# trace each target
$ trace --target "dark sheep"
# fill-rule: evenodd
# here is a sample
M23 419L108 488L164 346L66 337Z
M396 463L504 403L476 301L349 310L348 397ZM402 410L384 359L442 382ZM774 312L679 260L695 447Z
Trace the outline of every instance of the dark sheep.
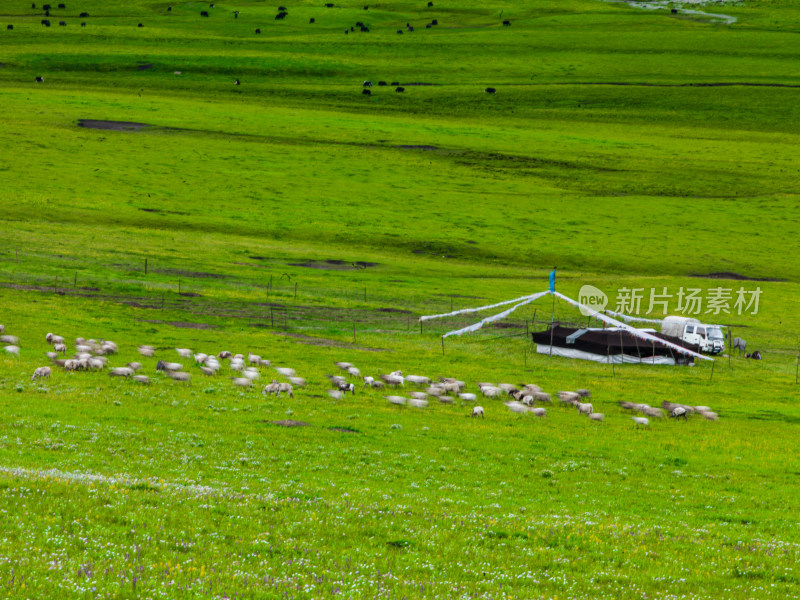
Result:
M34 3L32 3L31 6L32 9L35 9L36 8L36 4Z
M380 86L386 86L387 84L387 82L383 81L379 81L378 84Z
M351 26L350 29L351 32L354 32L355 30L353 26Z
M234 17L235 19L239 19L238 18L239 11L233 11Z
M349 34L349 30L347 28L344 32L346 36L347 35Z
M438 25L438 19L434 19L431 21L431 25L435 25L434 26Z
M275 20L284 20L288 13L286 12L280 12L275 16Z
M368 27L364 26L360 28L361 33L362 32L368 32L370 31Z
M8 24L7 26L7 30L13 30L13 24Z
M364 25L364 23L360 21L359 21L355 23L355 26L359 27L363 27Z
M429 29L433 26L430 24L426 24L426 29Z
M172 11L172 7L171 6L167 8L167 11L170 12Z
M755 351L752 353L745 354L745 358L757 360L762 360L762 356L760 352L761 351Z
M408 30L409 32L413 32L414 31L414 27L412 26L408 26Z
M208 11L201 11L200 16L203 17L209 17L209 15Z
M315 18L311 17L313 18L310 18L309 23L310 24L316 23L315 22Z
M397 32L397 34L403 34L403 33L402 29L398 29Z
M50 14L49 10L45 10L45 16L50 16Z
M395 92L399 93L403 93L405 91L404 87L396 87L395 90Z
M59 9L64 9L66 8L65 4L61 3L57 5Z
M238 86L239 84L240 86L240 81L239 79L235 79L234 85Z
M143 24L142 23L138 23L137 27L142 28L143 26Z
M44 4L43 7L44 10L50 10L52 8L50 4Z
M434 2L430 1L427 3L427 7L433 7L433 3Z
M255 29L255 34L260 34L261 32L261 30L259 29Z
M35 79L35 81L39 83L43 82L43 77L39 76L36 76Z
M46 19L42 19L41 22L41 24L47 27L48 27L51 25L50 21Z
M362 92L363 95L371 95L371 91L368 89L363 89Z
M367 88L373 87L371 81L364 81L362 87Z
M671 10L671 14L676 15L674 14L678 14L678 9L674 8L672 9Z
M66 22L64 21L60 21L59 24L59 26L66 26Z
M85 12L83 12L79 14L79 17L84 18L89 17L89 13Z
M510 20L505 20L502 22L503 26L510 26L511 24Z
M287 11L287 8L283 6L279 6L278 9L279 12L283 12Z
M394 81L389 84L392 86L398 86L400 85L399 82Z
M487 87L485 90L486 93L492 94L496 93L496 89L492 87Z
M327 3L324 5L328 8L330 8L334 7L334 4L332 3Z
M80 26L82 27L86 27L86 23L85 22L81 22Z
M363 10L369 10L369 6L366 6L366 4L363 8Z

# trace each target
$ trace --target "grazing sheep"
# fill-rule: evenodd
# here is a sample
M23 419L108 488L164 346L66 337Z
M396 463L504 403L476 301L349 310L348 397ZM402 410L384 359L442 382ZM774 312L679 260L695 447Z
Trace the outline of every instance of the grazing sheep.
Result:
M211 376L215 375L216 374L216 370L206 366L201 366L201 371L204 375Z
M394 374L396 373L392 373L387 375L381 375L380 377L387 385L398 386L404 387L404 377L400 374L401 375Z
M459 393L459 398L464 401L466 401L473 402L477 400L477 395L473 393Z
M4 346L4 350L8 353L17 356L19 355L20 347L13 344L11 345Z
M377 389L383 389L385 385L383 381L373 381L370 385L370 387Z
M561 402L567 404L574 404L580 401L580 396L578 393L569 391L559 391L558 396Z
M109 371L109 376L114 377L131 377L134 375L134 371L128 367L117 367Z
M57 343L61 343L63 344L65 340L64 340L63 336L56 335L51 333L46 334L46 340L49 344L53 345Z
M589 390L585 389L578 389L574 391L582 398L591 398L591 393Z
M51 369L48 365L44 367L40 367L36 368L33 374L31 379L32 381L39 378L51 378Z
M514 401L510 401L505 403L506 407L513 412L519 414L523 414L529 412L529 408L520 402Z
M341 400L343 396L342 392L338 390L328 390L327 392L330 397L335 400Z
M429 377L413 375L409 375L405 377L405 380L416 385L426 385L424 386L430 385L431 381Z
M248 368L244 369L242 373L244 377L250 380L255 380L259 378L260 374L257 369L251 367Z
M533 406L534 402L534 397L529 395L526 395L521 397L520 402L526 406L531 407Z
M347 369L347 371L351 376L356 377L360 377L361 373L359 369L353 366L352 366Z
M452 404L454 399L449 396L440 396L436 399L440 402L446 404Z
M13 345L18 345L19 343L19 339L17 336L11 335L4 335L0 336L0 343L3 343Z
M63 343L57 343L59 344L54 344L53 348L56 353L66 354L67 348L65 344Z
M543 392L539 391L532 394L536 402L546 403L551 404L552 400L550 394Z
M531 408L530 411L534 416L542 418L546 417L547 412L545 408L539 407L534 407L536 408Z
M345 393L350 392L354 395L355 391L355 387L353 383L343 382L337 383L337 385L339 390Z
M276 382L274 379L271 387L274 383L273 392L276 397L280 396L281 392L285 392L291 397L293 397L293 388L291 384L280 382Z
M111 341L102 341L100 345L99 351L96 353L103 355L109 355L118 353L118 348L117 344Z
M603 421L604 419L604 414L602 413L595 413L593 412L588 414L588 419L594 421Z
M658 408L651 407L646 405L644 405L639 408L639 412L649 417L654 418L664 418L664 411Z
M207 354L203 353L195 353L193 356L194 359L196 364L203 365L207 361L209 357Z
M290 377L289 380L292 385L296 387L304 387L308 384L307 383L305 379L301 377Z
M227 359L231 359L233 354L229 351L222 351L218 353L218 358L222 360Z
M704 418L708 420L717 421L718 419L718 414L712 411L700 411L700 413Z
M493 94L496 93L496 89L492 87L488 87L486 88L485 89L485 93Z
M426 408L429 404L427 400L418 398L411 398L407 400L409 405L416 408Z
M55 360L58 356L58 353L54 351L49 351L51 352L47 352L46 355L51 361Z
M346 362L334 362L334 365L343 370L346 370L352 367L353 367L352 363Z
M372 386L372 385L375 381L373 377L369 376L364 376L363 379L365 387L368 386Z
M496 398L500 397L506 393L500 388L495 386L487 386L480 389L482 394L482 395L488 398Z
M698 412L709 412L713 410L710 407L706 406L696 406L695 405L694 410Z
M580 402L575 405L579 413L588 415L594 412L593 407L591 403L580 403Z
M89 357L87 360L88 364L88 368L95 370L102 370L106 365L106 361L105 357Z
M505 383L501 383L496 386L500 388L509 395L513 395L514 393L519 391L518 387L512 384Z
M154 356L155 350L153 346L147 345L141 345L137 348L141 356L150 357Z
M233 384L240 387L252 387L253 383L251 379L247 377L240 377L236 378L232 378Z
M474 417L480 416L481 418L485 418L484 410L482 406L474 406L472 410L471 416Z
M275 369L278 373L286 377L292 377L296 376L296 374L295 370L291 368L279 367Z
M671 410L670 416L673 418L682 418L687 421L687 412L685 408L679 406Z
M141 369L142 367L141 363L137 362L128 362L126 366L130 368L135 372Z
M156 371L172 372L176 372L182 370L182 365L179 363L173 363L159 360L156 366Z
M649 419L648 419L644 417L631 417L635 424L635 428L636 426L645 427L649 427Z
M191 376L189 373L180 371L167 371L167 375L174 380L178 381L189 382L191 378Z
M135 381L139 383L147 385L151 384L151 382L150 378L144 375L135 375L131 378Z
M261 361L261 356L252 353L248 353L248 361L251 365L254 364L260 365Z
M187 348L175 348L176 351L181 357L186 358L192 358L193 354L192 350L191 350Z
M393 396L387 396L386 398L391 404L399 406L402 406L406 404L406 398L400 396L396 396L392 395Z
M429 395L424 392L418 391L414 391L416 392L411 392L411 397L416 399L425 400L426 400L428 396Z
M4 325L0 324L0 334L3 334L5 332L5 328Z

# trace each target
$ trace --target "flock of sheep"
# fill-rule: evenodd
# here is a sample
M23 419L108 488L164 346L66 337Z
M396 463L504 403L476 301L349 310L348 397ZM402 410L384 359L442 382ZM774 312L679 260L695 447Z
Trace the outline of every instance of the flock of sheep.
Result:
M426 408L431 398L446 404L459 400L474 404L479 398L502 400L509 411L520 414L530 413L539 418L547 417L547 407L553 403L550 395L535 384L477 383L478 393L466 391L466 382L445 376L436 381L422 375L404 375L400 370L375 377L363 374L350 362L335 362L343 374L327 375L332 387L327 394L338 401L348 393L355 394L357 387L347 377L359 379L359 387L378 389L393 388L406 390L406 383L417 388L403 395L392 394L385 397L391 405ZM272 367L286 381L272 380L262 388L262 394L279 396L284 393L293 398L295 387L306 387L306 379L298 376L293 368L272 366L270 361L254 353L236 354L226 350L215 354L195 352L187 348L174 348L179 358L192 362L205 377L217 376L226 362L232 384L240 388L252 388L262 375L260 369ZM108 356L118 354L118 346L113 341L76 338L74 355L66 359L67 347L63 336L47 333L44 340L53 348L46 353L52 365L35 368L31 380L51 377L51 366L57 366L68 372L87 371L102 371L108 367ZM659 419L668 415L673 418L686 420L690 415L697 414L715 422L719 417L710 407L681 404L664 401L661 409L644 404L620 401L621 408L641 414L632 418L636 427L648 427L651 418ZM572 391L561 391L556 395L562 405L576 409L578 414L597 422L604 420L605 414L596 411L590 402L591 392L585 388ZM107 369L109 376L128 378L142 384L151 384L151 378L138 372L144 367L140 362L130 362L125 365ZM156 362L155 370L176 381L190 382L192 375L182 364L161 359ZM19 337L5 334L5 327L0 324L0 340L6 353L19 355ZM157 349L149 345L140 345L137 350L142 357L153 358ZM485 417L486 409L476 404L470 414L474 417Z

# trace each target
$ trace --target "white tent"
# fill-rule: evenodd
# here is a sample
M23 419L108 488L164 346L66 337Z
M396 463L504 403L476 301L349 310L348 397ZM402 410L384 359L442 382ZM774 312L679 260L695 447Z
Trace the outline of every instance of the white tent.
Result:
M463 328L445 333L442 338L477 331L486 324L503 319L519 308L549 294L553 295L579 308L584 310L584 314L590 315L609 325L623 330L638 339L665 347L683 355L713 361L713 359L657 337L645 331L631 326L603 313L595 310L556 291L547 290L533 295L520 297L515 299L481 307L459 310L448 313L420 317L420 321L448 317L477 312L511 304L515 305L500 313L483 319L476 323ZM618 313L612 313L624 319L657 323L662 321L632 317Z

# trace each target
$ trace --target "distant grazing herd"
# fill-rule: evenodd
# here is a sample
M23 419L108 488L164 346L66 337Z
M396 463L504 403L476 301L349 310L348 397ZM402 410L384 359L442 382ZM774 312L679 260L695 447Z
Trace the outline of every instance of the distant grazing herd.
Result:
M366 33L370 32L370 28L362 21L357 21L354 25L344 30L345 36L357 31ZM66 9L66 5L60 2L56 9L50 4L43 4L40 9L44 11L44 17L49 17L51 11ZM280 6L273 20L284 21L289 14L287 7ZM414 32L415 28L411 23L407 22L404 28L397 29L395 33L400 34ZM405 87L394 81L391 85L395 88L396 93L405 93ZM426 29L430 29L440 24L437 19L433 19L424 25ZM370 82L365 82L362 91L362 95L369 96L373 93L366 84ZM201 10L199 14L201 18L210 18L210 10ZM51 21L45 18L40 21L42 26L51 27ZM489 94L495 94L497 90L493 87L486 87L484 91ZM234 19L238 19L240 14L239 10L232 11ZM42 84L45 79L41 76L36 76L35 81ZM88 18L90 13L80 12L79 18ZM511 20L503 20L502 25L506 27L511 25ZM57 25L67 27L66 21L60 20ZM334 8L334 3L325 3L325 8ZM261 34L261 28L254 28L255 35ZM316 24L316 18L309 18L309 24ZM7 24L7 30L14 30L14 24ZM240 79L236 78L233 85L241 85ZM428 1L427 8L433 8L433 1ZM143 28L145 23L139 22L136 27ZM209 9L215 9L215 4L209 3ZM82 21L79 26L86 27L86 21ZM167 6L167 12L172 12L172 6ZM38 4L32 3L31 8L36 9ZM369 6L364 5L363 10L369 10ZM379 85L386 85L386 82L380 82Z
M345 374L327 375L332 387L327 393L332 399L341 400L347 393L356 394L356 384L347 380L347 376L360 379L359 385L376 389L392 388L397 391L408 384L418 388L403 395L389 394L385 399L392 405L426 408L431 398L448 405L456 401L475 403L479 395L488 400L504 400L504 404L510 412L545 418L552 403L551 395L535 384L477 383L479 394L465 391L466 383L456 378L442 377L437 381L422 375L405 375L399 370L376 376L364 375L350 362L337 362L333 363ZM271 380L262 390L262 394L278 396L284 393L293 398L295 389L305 387L308 383L290 367L273 367L271 362L254 353L234 354L227 349L215 354L196 352L188 348L174 348L174 352L182 359L192 361L201 374L208 377L218 376L226 360L232 385L238 388L252 388L261 375L261 368L271 368L286 381ZM52 365L35 368L31 381L52 377L52 366L67 372L98 372L107 369L110 377L128 379L147 386L154 381L148 376L140 373L143 368L142 362L132 361L123 366L109 367L107 358L118 353L118 345L112 341L78 338L74 341L75 354L66 359L67 345L63 336L47 333L44 341L53 348L45 354ZM667 415L676 419L687 420L690 415L698 415L715 422L719 417L710 407L689 405L664 401L661 409L644 404L621 401L618 406L643 415L631 417L635 427L648 427L651 418L660 419ZM590 421L602 422L606 415L596 411L589 400L593 394L586 388L573 391L559 391L557 396L562 406L573 408ZM173 380L190 384L193 375L182 364L163 359L156 360L155 371ZM5 327L0 324L0 340L7 354L19 356L19 337L5 333ZM150 345L139 345L138 352L144 358L155 358L156 348ZM486 418L486 408L474 404L470 416Z

